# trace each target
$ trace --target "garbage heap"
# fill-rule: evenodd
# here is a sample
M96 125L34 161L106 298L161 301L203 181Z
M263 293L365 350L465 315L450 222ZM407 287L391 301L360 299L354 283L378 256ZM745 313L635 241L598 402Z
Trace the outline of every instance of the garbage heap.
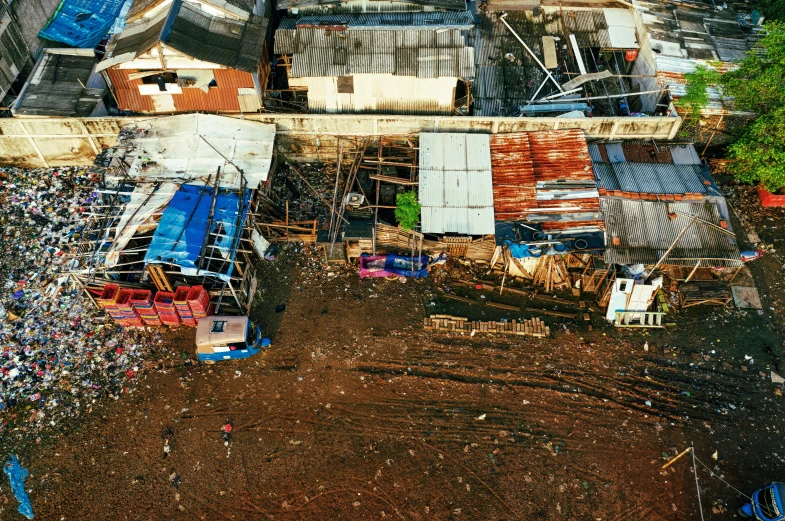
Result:
M0 168L0 285L0 437L7 437L6 428L10 420L23 427L15 432L18 437L47 425L55 426L63 419L80 413L102 396L118 397L138 371L149 347L160 342L158 333L124 330L109 322L106 316L84 297L80 289L69 284L68 277L60 274L67 270L65 253L73 253L84 239L81 235L83 219L97 195L95 190L101 174L80 168L26 169Z

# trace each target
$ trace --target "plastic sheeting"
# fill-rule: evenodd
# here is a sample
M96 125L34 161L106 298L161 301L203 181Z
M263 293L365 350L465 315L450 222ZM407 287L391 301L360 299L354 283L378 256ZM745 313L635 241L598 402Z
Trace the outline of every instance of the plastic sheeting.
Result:
M107 34L115 23L123 7L125 0L63 0L53 16L39 33L39 37L60 42L74 47L85 48L95 48Z
M412 263L412 256L408 255L388 254L386 255L373 255L375 256L364 255L360 257L360 269L359 274L360 278L371 277L383 277L395 275L407 277L419 278L428 276L428 264L430 259L427 255L415 256Z
M107 251L104 263L107 267L113 267L118 264L120 253L125 247L131 238L143 227L150 227L155 228L154 215L167 205L178 190L178 185L173 183L138 183L131 194L129 202L126 206L116 226L117 235Z
M22 467L16 455L12 455L4 464L4 471L10 480L11 488L15 497L19 503L18 512L29 520L34 518L32 506L30 500L24 487L24 483L30 472Z
M271 163L276 130L275 125L209 114L183 114L173 116L148 119L128 125L123 129L131 136L125 143L129 151L125 158L133 161L127 175L132 179L147 181L164 181L197 184L216 178L216 173L220 169L219 183L221 187L240 189L242 185L240 177L244 177L245 188L255 189L267 179Z
M178 266L183 274L193 276L198 274L213 275L222 280L229 280L233 270L234 250L234 239L246 217L250 192L246 191L242 217L238 218L240 207L240 198L238 193L228 192L221 190L215 199L215 205L209 232L214 234L207 243L213 246L206 252L212 257L222 257L228 261L224 263L226 270L221 273L197 268L197 262L204 245L213 198L213 188L190 185L182 185L179 191L175 194L164 212L145 256L145 264L164 263Z

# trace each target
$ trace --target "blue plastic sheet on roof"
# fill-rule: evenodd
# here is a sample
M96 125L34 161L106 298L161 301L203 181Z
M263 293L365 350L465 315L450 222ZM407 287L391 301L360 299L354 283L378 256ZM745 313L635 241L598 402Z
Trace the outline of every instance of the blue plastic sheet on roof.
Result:
M213 197L213 188L190 185L182 185L165 209L145 256L145 264L165 263L179 266L183 275L192 275L203 274L216 276L222 280L228 280L232 273L235 253L234 238L246 216L250 192L246 190L242 216L238 221L240 210L240 197L238 192L220 191L216 198L214 211L209 233L220 234L211 238L210 243L216 247L209 250L210 257L230 259L224 265L224 270L220 272L198 269L196 264L204 243Z
M126 0L63 0L53 16L39 33L39 37L60 42L74 47L85 48L95 48L107 34L114 24L120 13Z

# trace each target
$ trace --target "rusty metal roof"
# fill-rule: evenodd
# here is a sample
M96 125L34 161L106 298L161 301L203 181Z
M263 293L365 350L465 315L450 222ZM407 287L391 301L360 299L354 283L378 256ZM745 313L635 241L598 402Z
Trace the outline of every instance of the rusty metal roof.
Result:
M511 221L535 219L542 224L543 230L562 230L590 227L600 228L604 226L599 210L599 201L590 157L585 136L581 130L574 130L502 134L492 135L491 140L491 159L494 199L494 212L496 221Z
M723 219L720 209L716 203L707 201L698 203L686 202L634 201L620 198L602 197L602 209L607 225L608 243L604 260L610 264L655 264L671 247L684 229L688 228L686 233L680 238L667 257L664 263L675 265L693 265L700 260L702 266L741 266L739 250L734 237L720 231ZM697 216L698 220L690 224L692 216Z

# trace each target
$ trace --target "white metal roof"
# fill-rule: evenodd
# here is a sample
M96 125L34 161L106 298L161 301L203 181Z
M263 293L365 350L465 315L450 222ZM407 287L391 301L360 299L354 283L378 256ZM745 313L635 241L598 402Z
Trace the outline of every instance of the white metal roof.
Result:
M134 158L128 176L149 182L156 181L202 184L211 176L214 183L217 170L221 170L220 187L239 189L241 185L241 176L238 169L243 169L247 189L255 189L267 178L271 163L275 134L275 125L208 114L185 114L147 120L125 127L125 131L138 135L124 141L128 148L127 157Z
M632 9L608 8L603 9L608 28L608 32L612 48L617 49L638 49L639 47L637 40L635 22Z
M419 200L422 206L421 219L423 233L453 233L473 235L494 234L493 194L490 155L490 137L486 134L438 133L420 133L419 176Z

